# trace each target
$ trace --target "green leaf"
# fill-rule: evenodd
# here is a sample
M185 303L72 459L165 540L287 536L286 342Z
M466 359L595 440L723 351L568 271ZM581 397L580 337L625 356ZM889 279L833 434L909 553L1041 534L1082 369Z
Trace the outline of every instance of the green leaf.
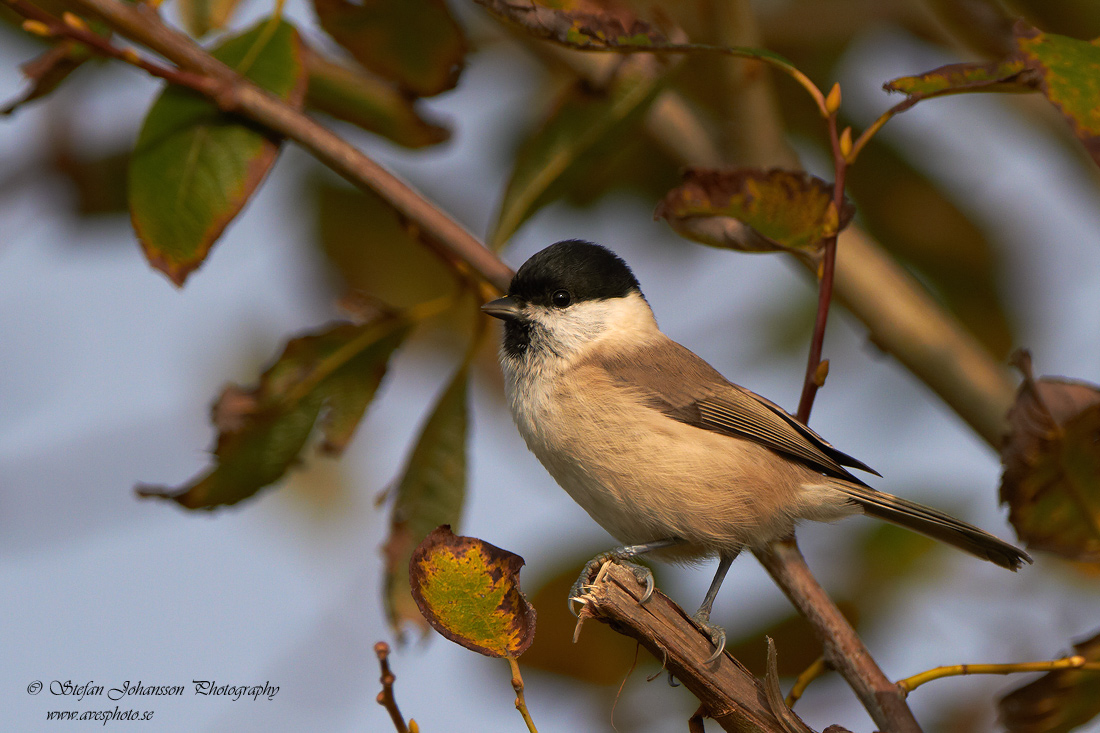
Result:
M406 622L423 627L424 621L410 593L409 562L414 549L434 529L442 524L453 526L458 524L464 503L466 486L467 400L468 364L463 363L439 399L423 428L408 461L404 474L397 487L391 518L390 536L384 548L386 558L384 603L390 623L400 635Z
M844 228L855 211L846 203L838 219L833 206L832 185L807 173L782 170L735 169L731 170L691 169L686 171L681 185L669 192L656 208L655 217L666 219L675 231L685 237L713 246L749 252L789 251L812 255L817 253L825 238Z
M318 236L323 250L348 289L365 293L374 298L396 307L408 307L437 297L454 289L456 280L451 270L408 229L389 205L376 194L356 189L322 184L318 192L317 211Z
M969 92L1034 92L1035 86L1022 59L1010 58L987 63L962 63L947 65L916 76L900 77L884 84L884 90L904 93L911 96L927 97Z
M1033 682L1006 695L998 704L1000 721L1008 733L1067 733L1087 723L1100 714L1100 671L1092 670L1068 669L1049 672ZM1100 634L1075 645L1074 653L1093 663L1100 662Z
M417 96L431 96L453 88L457 83L467 49L467 43L461 28L450 14L443 0L364 0L358 4L343 0L312 0L320 25L334 40L349 51L354 58L366 68L397 83Z
M1040 74L1039 88L1046 97L1064 116L1093 159L1100 165L1100 39L1088 42L1053 34L1045 34L1021 21L1014 28L1017 43L1026 63Z
M261 377L258 387L248 390L232 385L225 390L213 409L214 421L220 432L214 453L217 465L200 477L178 490L152 486L138 486L139 496L170 499L189 509L209 509L239 502L281 478L299 458L319 418L325 438L322 449L334 453L344 449L382 381L389 358L408 333L408 325L393 316L366 325L340 324L289 341L282 355Z
M400 145L411 148L420 148L446 141L451 134L449 129L432 121L419 111L415 101L389 83L365 71L356 70L327 59L307 48L305 58L309 76L309 88L306 102L307 106L387 138Z
M129 196L132 224L150 263L179 285L202 263L214 241L245 204L275 161L279 143L262 131L220 111L211 102L189 90L171 85L159 96L146 117L134 151L129 174ZM297 109L302 105L306 86L297 31L284 21L263 21L244 34L224 41L211 54Z
M412 593L418 608L429 624L444 636L470 650L491 657L518 657L529 647L534 638L536 613L519 588L519 572L524 563L522 557L475 538L455 536L446 524L432 531L412 554L409 568Z
M593 172L607 166L616 146L633 133L659 91L665 67L651 57L636 57L624 61L615 77L606 88L597 90L579 80L560 96L546 120L523 144L517 153L512 173L504 194L495 228L489 239L490 246L498 251L523 223L541 207L593 177Z
M1004 470L1001 487L1001 501L1010 505L1009 519L1020 537L1028 546L1053 552L1075 560L1100 563L1100 387L1088 383L1049 378L1031 379L1029 363L1025 368L1025 381L1009 414L1010 432L1002 450Z
M214 30L221 30L225 28L241 0L179 0L177 9L182 24L187 31L196 38L200 38Z

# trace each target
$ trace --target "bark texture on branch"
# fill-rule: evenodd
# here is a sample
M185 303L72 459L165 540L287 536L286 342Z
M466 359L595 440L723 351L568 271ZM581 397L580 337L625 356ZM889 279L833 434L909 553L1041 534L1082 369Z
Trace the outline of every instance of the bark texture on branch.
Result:
M585 604L581 614L581 623L587 618L593 618L609 624L619 632L636 639L702 702L707 714L727 731L774 733L786 733L786 729L772 713L763 686L743 666L727 653L708 665L703 663L714 649L709 637L698 629L683 610L660 591L655 591L645 604L638 603L645 589L629 569L612 562L606 566L584 597Z

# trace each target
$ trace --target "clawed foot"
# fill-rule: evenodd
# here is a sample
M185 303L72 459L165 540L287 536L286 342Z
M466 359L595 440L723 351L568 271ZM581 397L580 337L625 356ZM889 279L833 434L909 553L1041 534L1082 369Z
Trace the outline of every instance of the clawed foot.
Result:
M590 585L590 577L608 562L615 562L631 570L640 583L644 585L645 589L639 603L646 603L652 595L655 588L653 573L649 568L635 563L629 562L619 553L611 551L599 555L585 564L584 568L570 590L568 598L568 606L573 616L579 616L573 605L582 596Z
M705 660L704 664L709 664L719 658L724 653L726 642L726 633L723 628L709 621L709 612L701 609L692 616L693 621L706 633L715 647L713 653Z

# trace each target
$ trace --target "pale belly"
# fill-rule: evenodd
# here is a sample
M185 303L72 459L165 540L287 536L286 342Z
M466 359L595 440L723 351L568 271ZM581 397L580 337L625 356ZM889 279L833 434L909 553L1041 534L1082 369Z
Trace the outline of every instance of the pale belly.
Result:
M598 404L561 388L554 395L513 405L513 417L528 446L558 483L598 524L626 545L676 537L685 541L680 548L662 553L667 559L686 560L762 545L790 534L799 518L832 521L857 510L821 483L822 476L757 444L680 423L632 401L621 391L607 390Z

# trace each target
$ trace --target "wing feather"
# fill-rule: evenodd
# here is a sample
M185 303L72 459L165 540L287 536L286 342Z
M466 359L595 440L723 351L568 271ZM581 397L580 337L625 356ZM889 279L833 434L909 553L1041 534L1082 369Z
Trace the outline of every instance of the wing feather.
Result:
M772 402L730 382L697 355L673 341L665 339L656 343L647 344L628 357L598 353L590 357L591 363L605 370L614 383L640 392L650 406L681 422L706 430L751 440L778 452L794 457L823 473L861 485L866 485L846 470L845 465L879 475L860 461L840 451Z

